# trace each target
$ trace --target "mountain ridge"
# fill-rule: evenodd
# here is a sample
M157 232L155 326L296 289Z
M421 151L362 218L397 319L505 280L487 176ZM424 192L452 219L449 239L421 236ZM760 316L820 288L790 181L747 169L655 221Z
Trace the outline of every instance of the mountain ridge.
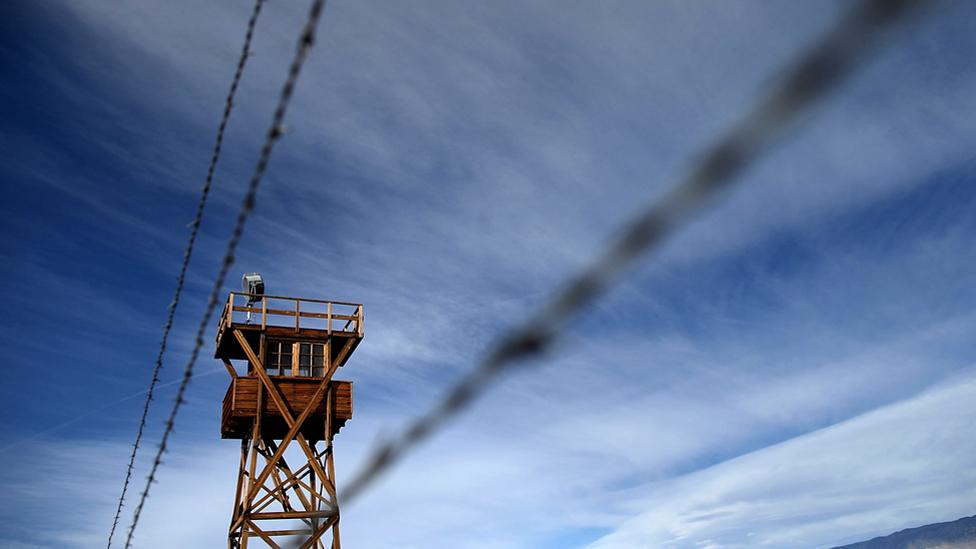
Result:
M976 549L976 515L947 522L935 523L901 530L885 536L877 537L869 540L831 548L832 549Z

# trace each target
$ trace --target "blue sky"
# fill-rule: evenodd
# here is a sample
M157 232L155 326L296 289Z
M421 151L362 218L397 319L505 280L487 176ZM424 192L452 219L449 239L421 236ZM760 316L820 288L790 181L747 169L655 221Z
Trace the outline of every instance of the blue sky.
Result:
M976 79L972 3L952 2L917 22L742 179L741 185L635 269L595 307L573 321L566 339L545 360L506 379L468 413L343 512L343 541L354 547L546 548L711 547L825 547L976 512L971 425L976 409L974 246ZM363 302L368 337L339 377L356 381L356 416L336 440L339 484L377 440L422 411L510 325L518 322L694 161L696 154L782 72L792 57L836 19L840 3L613 2L605 3L430 2L331 2L250 223L234 271L261 271L271 293ZM7 286L2 349L0 452L0 523L11 547L94 547L104 544L196 199L250 8L249 1L52 2L4 2L0 16L1 275ZM174 332L148 440L156 440L286 68L306 9L304 2L270 1L259 22ZM228 382L221 366L204 357L136 539L139 547L210 547L224 543L239 445L218 437L218 408Z

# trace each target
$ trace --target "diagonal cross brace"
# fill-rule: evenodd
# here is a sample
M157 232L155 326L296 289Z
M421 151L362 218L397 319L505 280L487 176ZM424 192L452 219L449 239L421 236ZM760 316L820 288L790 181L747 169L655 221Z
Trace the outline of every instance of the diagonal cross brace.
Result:
M353 340L349 340L335 361L331 364L329 369L305 408L297 419L293 417L283 398L278 387L274 385L265 370L262 362L250 346L240 329L234 329L234 335L251 362L257 375L267 389L269 395L285 421L289 426L289 431L282 440L271 459L265 466L254 482L247 499L251 501L257 493L259 485L263 484L274 468L274 462L280 459L291 440L297 439L299 445L308 458L309 462L320 478L329 478L310 449L303 435L298 432L312 411L316 407L329 386L332 376L343 361L351 348Z
M279 411L282 417L289 426L289 430L272 458L253 482L248 495L248 501L253 500L258 491L258 487L267 479L273 469L273 462L280 458L291 439L297 438L299 445L308 458L311 465L320 476L325 476L325 473L309 448L304 436L298 432L312 410L316 407L331 379L332 370L319 386L305 409L296 421L286 403L278 387L274 385L264 368L263 363L252 349L240 329L234 329L234 334L248 358L253 364L255 372L266 388L269 396Z

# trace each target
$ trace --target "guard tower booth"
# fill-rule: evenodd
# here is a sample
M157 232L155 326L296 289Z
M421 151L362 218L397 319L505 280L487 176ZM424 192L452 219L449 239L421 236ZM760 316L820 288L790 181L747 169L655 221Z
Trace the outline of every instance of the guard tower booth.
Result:
M263 295L263 285L248 284L245 274L245 288L260 293L231 293L220 317L217 331L215 357L222 361L232 379L222 404L221 438L241 440L237 486L228 537L228 548L263 547L340 548L339 513L334 472L333 438L352 416L352 382L333 380L334 373L346 363L363 338L363 308L361 304L300 298Z

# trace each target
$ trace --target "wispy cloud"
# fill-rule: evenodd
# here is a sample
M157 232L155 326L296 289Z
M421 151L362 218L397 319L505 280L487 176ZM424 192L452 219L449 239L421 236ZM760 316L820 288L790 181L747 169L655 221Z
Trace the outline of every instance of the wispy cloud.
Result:
M613 533L588 546L595 549L678 546L683 547L817 547L864 539L896 529L898 525L918 525L970 512L976 489L976 477L966 465L976 448L964 435L976 409L971 396L976 386L972 368L965 375L911 399L703 470L615 495L613 503L631 511L642 510L636 517L627 521Z

